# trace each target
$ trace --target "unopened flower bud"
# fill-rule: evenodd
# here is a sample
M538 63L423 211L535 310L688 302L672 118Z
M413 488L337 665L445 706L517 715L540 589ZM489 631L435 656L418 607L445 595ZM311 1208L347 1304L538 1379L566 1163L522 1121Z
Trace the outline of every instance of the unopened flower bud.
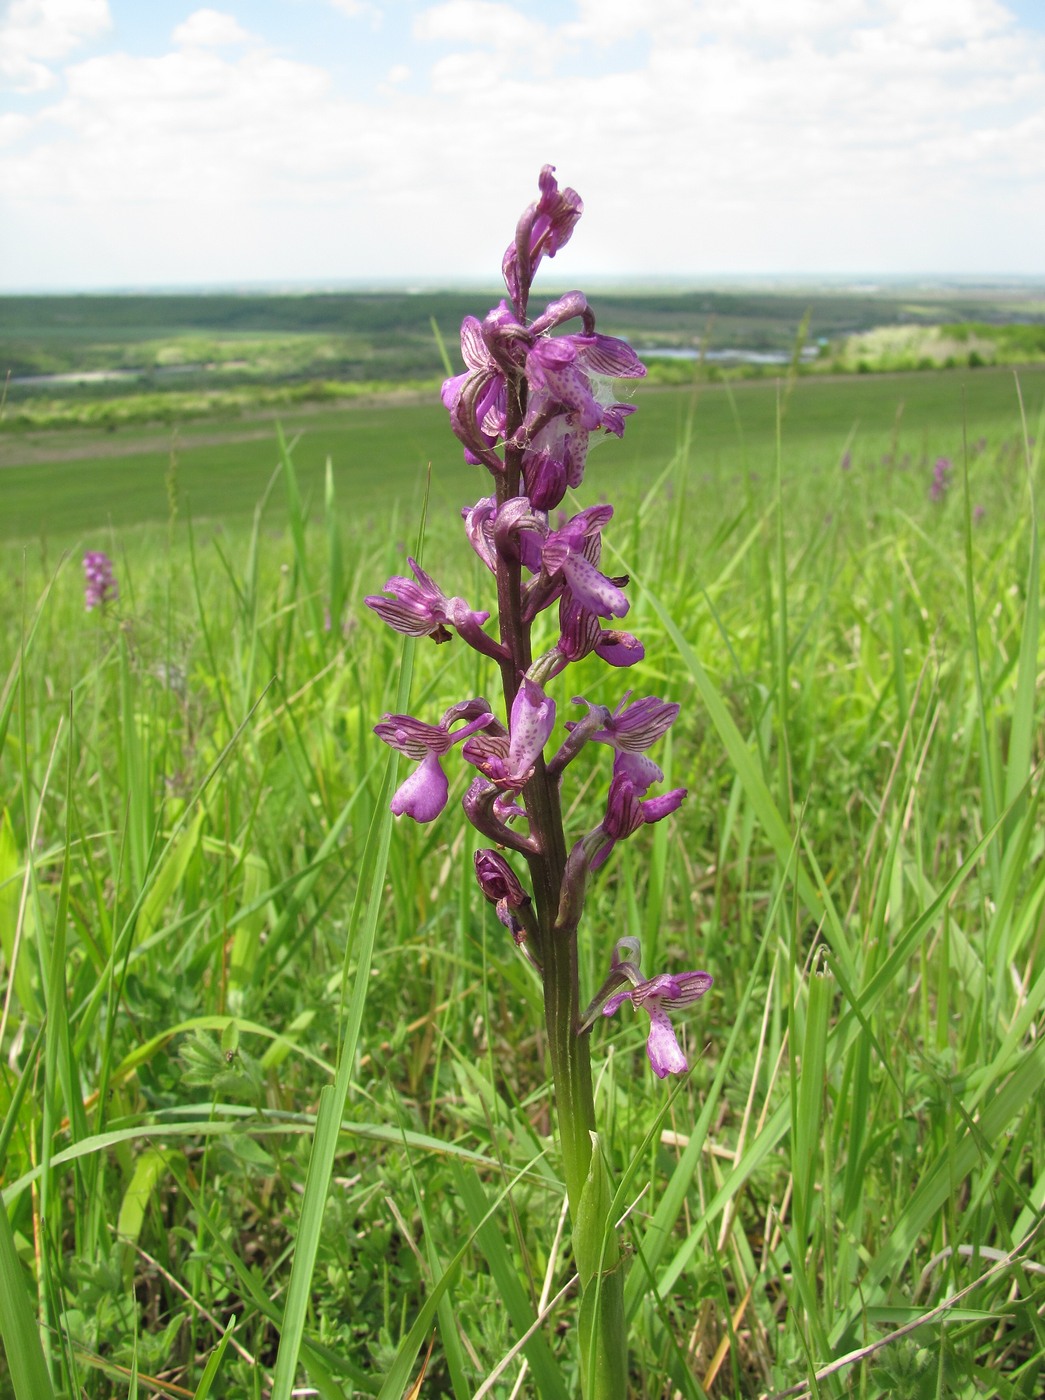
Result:
M516 909L525 903L529 903L529 898L507 860L496 851L489 849L480 849L475 852L474 862L477 881L484 896L492 903L506 902L508 908Z

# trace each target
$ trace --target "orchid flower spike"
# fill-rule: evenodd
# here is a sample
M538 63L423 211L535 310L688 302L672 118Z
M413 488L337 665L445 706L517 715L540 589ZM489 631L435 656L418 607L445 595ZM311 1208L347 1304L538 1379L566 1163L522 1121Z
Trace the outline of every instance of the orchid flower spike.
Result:
M104 551L88 551L83 557L83 565L85 580L85 610L90 611L99 606L103 607L118 598L119 592L114 575L112 561Z

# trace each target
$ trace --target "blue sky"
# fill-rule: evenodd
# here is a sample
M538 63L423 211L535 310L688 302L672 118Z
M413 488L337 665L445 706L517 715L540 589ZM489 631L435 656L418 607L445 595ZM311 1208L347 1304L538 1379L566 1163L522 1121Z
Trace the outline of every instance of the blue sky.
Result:
M1045 0L647 0L504 0L220 0L208 7L168 0L0 0L0 289L369 282L492 280L520 208L534 196L539 167L547 161L584 196L588 214L555 278L657 276L706 282L722 276L1045 275Z

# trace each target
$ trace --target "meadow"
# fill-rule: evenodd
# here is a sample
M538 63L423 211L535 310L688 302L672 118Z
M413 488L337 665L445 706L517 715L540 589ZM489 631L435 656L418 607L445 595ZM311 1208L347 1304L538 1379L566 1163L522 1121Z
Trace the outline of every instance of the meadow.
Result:
M472 832L451 808L426 828L395 822L387 808L399 761L370 732L385 710L436 715L461 694L491 694L495 679L463 645L403 641L360 605L417 547L446 590L489 608L487 573L462 559L459 508L490 489L461 459L438 404L376 402L341 410L293 407L276 423L234 418L123 433L20 434L3 441L0 711L0 935L7 978L0 1033L0 1331L0 1393L22 1397L378 1395L574 1395L573 1275L550 1112L540 985L475 887ZM641 391L626 437L591 454L581 499L614 501L607 558L632 580L628 627L646 642L646 661L619 684L585 660L562 691L615 704L628 684L681 704L663 766L690 797L672 818L635 834L590 892L580 980L594 988L616 938L641 935L649 964L708 968L715 987L682 1023L692 1071L680 1080L651 1080L638 1019L615 1018L591 1031L604 1150L629 1189L622 1208L635 1396L989 1396L1036 1400L1045 1379L1045 893L1039 541L1045 373L982 370ZM81 555L102 548L113 558L120 599L85 614ZM586 780L566 819L573 834L597 823L606 773L585 753Z
M114 433L104 429L56 429L0 434L1 539L90 537L104 547L103 532L110 526L167 522L172 507L198 521L249 522L279 460L277 424L293 448L295 470L303 491L319 508L329 458L336 491L347 516L371 516L396 506L416 511L429 463L433 474L434 512L474 499L486 488L463 463L434 390L424 394L385 394L339 407L298 403L283 410L131 427ZM973 374L947 371L792 380L783 407L782 461L789 472L833 474L848 446L859 442L870 456L894 452L899 463L961 453L962 437L1001 436L1012 431L1015 396L1012 370L984 368ZM622 441L599 447L596 464L605 463L607 493L613 495L617 481L643 477L671 459L680 441L691 434L693 472L712 473L713 484L744 468L764 476L774 470L778 380L711 384L691 382L687 387L637 390L636 412ZM1019 372L1028 413L1033 421L1045 397L1045 367L1027 366Z

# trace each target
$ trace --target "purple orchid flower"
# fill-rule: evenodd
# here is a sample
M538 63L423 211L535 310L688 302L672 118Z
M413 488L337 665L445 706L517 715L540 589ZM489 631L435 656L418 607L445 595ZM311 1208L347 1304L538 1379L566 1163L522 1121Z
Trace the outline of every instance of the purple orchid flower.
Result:
M630 1001L635 1008L645 1010L650 1019L650 1030L647 1042L647 1054L655 1074L663 1080L669 1073L684 1074L690 1066L678 1042L674 1028L667 1013L689 1005L701 998L713 984L713 978L706 972L697 970L674 974L661 973L649 979L643 979L638 967L639 939L624 938L618 941L613 954L611 980L626 980L632 983L631 989L610 996L601 1008L604 1016L613 1016L624 1001ZM634 960L620 956L622 951L634 953Z
M677 703L664 701L650 695L628 703L632 692L628 691L614 711L608 714L601 726L587 735L591 740L608 744L618 752L630 755L629 775L634 783L645 781L643 791L653 783L663 780L663 771L643 752L661 739L677 718L680 708ZM574 697L574 703L587 704L590 714L604 707L597 707L583 697ZM577 721L567 721L565 727L571 731L577 727Z
M493 528L497 513L496 497L483 497L472 507L463 507L461 512L469 542L477 555L490 571L496 574L498 560Z
M504 254L502 268L505 284L521 316L525 314L527 294L538 266L544 256L553 257L568 241L583 211L583 203L576 191L569 187L560 190L554 176L555 167L549 164L543 167L539 176L540 198L525 210L517 225L515 238Z
M514 792L501 790L485 777L476 776L462 797L462 805L469 822L482 834L499 845L526 855L537 855L537 846L532 838L513 829L507 823L516 817L526 817L526 812L516 801Z
M601 402L592 385L592 376L606 380L645 377L646 369L630 346L620 339L593 333L537 338L526 355L526 374L534 399L522 432L535 437L535 426L551 418L553 412L571 414L578 426L589 432L604 429L619 437L623 435L625 418L635 409L630 405ZM567 309L564 302L549 306Z
M529 677L525 676L512 704L509 731L505 733L502 725L491 725L481 734L477 734L467 742L462 752L466 760L474 764L496 788L502 791L519 792L529 780L555 724L555 702Z
M504 468L493 447L503 438L507 408L507 393L504 367L491 349L491 343L497 344L497 331L504 337L507 326L511 323L515 332L514 338L527 335L525 328L515 319L503 302L480 323L475 316L465 316L461 330L462 357L467 367L464 373L447 379L442 386L441 399L450 416L451 428L464 446L465 460L473 465L483 464L496 473Z
M473 858L477 882L484 896L495 905L503 904L510 909L518 908L529 899L513 869L499 852L488 849L476 850Z
M602 627L596 615L576 600L571 590L565 589L560 599L559 608L560 635L546 680L556 676L570 663L578 661L593 652L610 665L617 667L627 667L643 660L645 653L643 644L628 632Z
M499 852L487 848L475 851L474 864L477 881L484 896L494 905L497 918L512 934L514 940L520 945L525 942L526 936L534 926L531 910L531 901L508 862Z
M483 631L483 624L489 619L489 612L472 610L461 597L447 597L413 558L407 560L415 580L397 576L390 577L384 586L384 592L394 595L390 598L369 594L363 601L389 625L398 632L415 637L428 636L438 643L449 640L448 626L452 626L467 643L480 652L499 660L506 656L503 647Z
M442 812L448 799L448 782L439 760L451 747L496 721L485 699L477 698L450 706L436 726L407 715L386 714L373 730L385 743L412 759L420 760L419 765L398 788L390 804L394 815L406 814L421 824L431 822ZM457 721L464 721L463 727L453 730Z
M613 515L613 506L602 505L584 509L556 530L549 529L545 512L537 511L527 497L519 495L498 508L491 528L496 549L503 558L518 560L537 577L528 589L523 614L528 620L556 600L567 587L578 604L597 616L622 618L631 606L620 585L628 579L614 580L602 574L597 566L601 555L601 530Z
M537 339L527 355L526 369L529 391L527 415L514 440L523 447L523 468L526 493L536 508L549 511L562 502L567 488L577 488L582 483L591 433L599 429L622 437L626 419L635 406L614 402L611 387L612 379L642 377L646 370L627 343L610 337L588 333ZM554 319L569 312L589 318L587 303L577 292L550 305L546 313Z
M570 589L576 601L600 617L622 617L629 611L629 601L616 583L601 573L596 565L601 549L601 530L613 515L613 506L604 505L586 508L570 519L562 528L547 535L540 550L541 571L551 579L561 579Z
M567 488L576 488L582 483L589 442L589 431L575 424L572 415L559 413L528 438L523 454L522 464L525 493L535 508L542 511L551 511L563 501Z
M657 822L676 811L687 795L687 789L677 788L657 797L647 799L644 795L654 779L649 770L656 767L642 754L618 749L615 756L605 815L601 824L587 841L593 850L590 868L594 872L605 862L617 841L627 838L643 825ZM601 842L592 841L592 837L601 837Z
M582 293L572 292L546 306L545 312L527 327L503 301L480 322L471 315L462 322L461 343L466 370L445 380L440 393L454 432L464 446L466 462L484 465L499 475L505 468L495 449L503 443L507 424L507 378L525 374L532 398L525 419L512 439L516 445L546 454L559 437L546 431L557 417L567 416L570 429L586 434L599 428L620 436L632 407L608 401L601 380L643 377L645 368L625 341L594 333L594 317ZM567 481L582 479L587 442L578 436L568 462L560 464ZM583 332L552 337L551 331L576 317L581 319Z
M932 480L929 490L929 497L934 502L941 502L946 496L951 484L952 463L949 458L942 456L935 460Z

